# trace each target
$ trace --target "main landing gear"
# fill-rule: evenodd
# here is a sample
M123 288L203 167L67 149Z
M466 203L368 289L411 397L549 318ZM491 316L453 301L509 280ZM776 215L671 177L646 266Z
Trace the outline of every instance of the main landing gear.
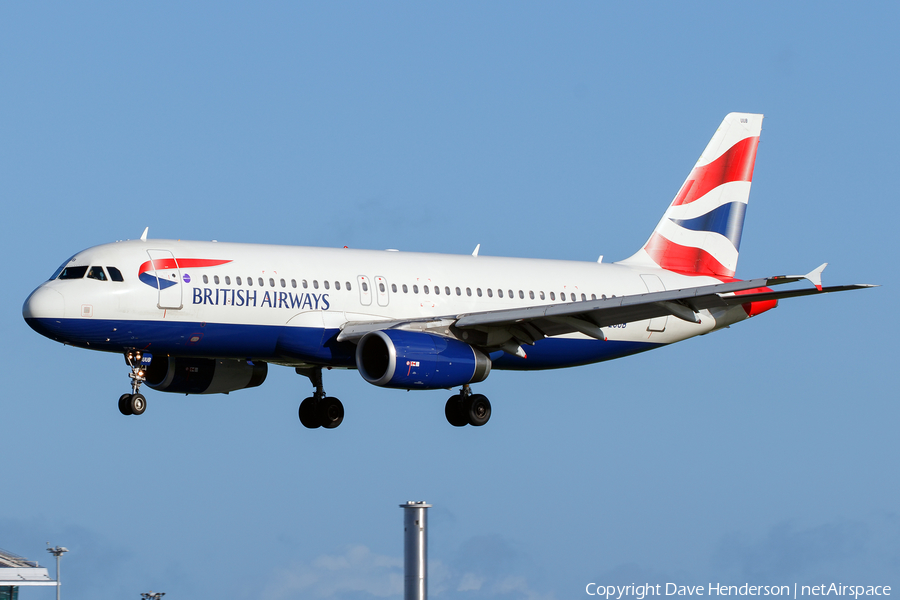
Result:
M336 398L326 396L322 381L322 367L298 368L294 370L299 374L308 377L315 388L314 396L304 399L301 403L299 409L299 419L304 426L311 429L322 427L328 429L337 428L341 423L344 416L344 409L342 403Z
M469 385L465 383L462 387L460 394L450 397L445 406L445 416L450 424L457 427L461 427L466 425L481 426L487 423L491 414L491 405L486 396L479 394L472 394Z
M140 386L145 380L145 372L142 366L142 355L141 351L132 349L125 352L125 359L127 364L131 367L132 371L129 376L132 380L132 393L120 396L118 403L119 411L124 415L139 415L143 414L146 408L146 399L139 391Z

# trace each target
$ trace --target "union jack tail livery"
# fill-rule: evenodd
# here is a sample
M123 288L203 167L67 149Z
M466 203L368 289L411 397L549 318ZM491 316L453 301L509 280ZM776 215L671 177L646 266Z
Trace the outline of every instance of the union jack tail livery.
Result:
M633 265L650 266L691 275L705 275L722 279L733 277L736 269L744 217L748 201L763 114L730 113L724 119L649 239L640 251L621 263Z

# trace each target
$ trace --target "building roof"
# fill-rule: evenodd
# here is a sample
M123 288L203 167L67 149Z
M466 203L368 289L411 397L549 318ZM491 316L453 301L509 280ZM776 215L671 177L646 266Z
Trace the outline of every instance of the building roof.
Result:
M51 586L56 585L56 581L50 578L47 569L39 566L36 561L31 561L10 552L0 549L0 586Z

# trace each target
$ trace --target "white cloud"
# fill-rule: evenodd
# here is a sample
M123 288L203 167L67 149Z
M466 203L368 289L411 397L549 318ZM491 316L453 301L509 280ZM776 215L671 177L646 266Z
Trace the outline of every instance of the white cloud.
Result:
M497 581L491 590L494 595L498 595L515 594L511 597L521 598L527 600L554 600L553 594L548 595L544 595L530 588L525 577L519 576L509 576Z
M460 582L456 589L459 591L475 591L480 590L485 580L485 577L479 577L472 573L465 573L460 580Z
M321 556L308 563L296 563L275 573L273 580L263 591L262 598L272 600L304 597L324 598L357 597L367 595L377 598L400 597L403 592L403 562L401 558L374 553L364 545L355 545L347 548L343 554Z
M322 555L309 561L297 562L276 571L260 596L264 600L282 600L304 598L402 598L404 579L402 557L377 554L364 545L352 545L339 553ZM436 598L457 599L505 598L509 600L553 600L554 596L534 590L529 575L525 573L532 565L509 547L509 543L499 538L486 537L469 540L464 544L459 556L451 565L433 558L429 560L429 596Z

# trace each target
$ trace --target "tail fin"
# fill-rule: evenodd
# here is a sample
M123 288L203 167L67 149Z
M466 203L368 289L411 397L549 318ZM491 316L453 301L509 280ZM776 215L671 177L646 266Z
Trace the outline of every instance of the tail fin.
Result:
M724 119L646 244L634 255L620 263L666 269L692 275L706 275L721 278L732 278L736 269L745 211L747 205L763 115L730 112Z

